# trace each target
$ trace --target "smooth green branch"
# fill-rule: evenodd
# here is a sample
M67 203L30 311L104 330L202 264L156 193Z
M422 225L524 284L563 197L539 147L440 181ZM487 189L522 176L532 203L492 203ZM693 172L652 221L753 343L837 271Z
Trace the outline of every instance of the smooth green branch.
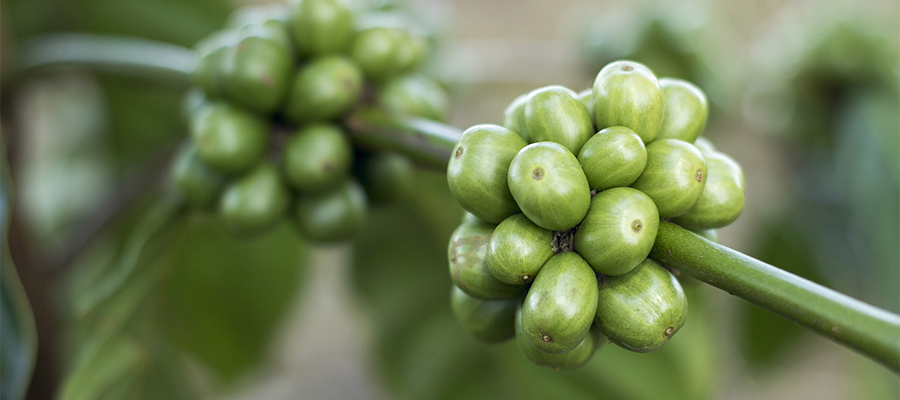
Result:
M193 73L198 63L198 56L194 50L171 44L137 38L104 36L85 34L49 34L30 39L23 44L17 66L17 72L24 72L51 67L75 67L145 78L153 78L163 82L172 82L180 84L190 84Z
M664 264L796 322L828 338L869 356L895 371L900 371L900 316L870 305L765 263L699 236L672 223L661 221L651 257Z

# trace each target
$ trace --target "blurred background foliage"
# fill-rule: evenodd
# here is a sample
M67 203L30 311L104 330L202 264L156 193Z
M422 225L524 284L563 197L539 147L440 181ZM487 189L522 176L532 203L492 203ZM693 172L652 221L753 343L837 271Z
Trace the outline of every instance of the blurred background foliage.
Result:
M12 178L2 182L4 232L0 326L2 399L21 398L30 368L36 369L27 398L95 399L100 398L371 398L436 399L476 398L747 399L764 397L802 399L900 399L898 378L871 361L813 335L765 311L703 285L687 285L691 313L681 333L659 352L636 355L606 344L583 369L556 372L531 365L511 343L488 347L466 336L450 314L445 244L463 214L449 195L441 171L420 171L415 191L399 204L373 208L365 231L352 244L327 247L304 244L287 225L259 238L234 238L224 233L214 216L186 214L173 203L161 180L170 154L187 132L180 110L184 88L155 81L69 70L46 71L25 78L13 75L17 48L33 36L53 32L83 32L135 36L188 46L222 26L232 9L247 2L212 0L7 0L0 5L3 146L9 154ZM900 131L898 124L898 11L896 3L767 0L740 3L636 1L429 1L405 3L428 21L445 43L430 68L452 85L455 127L501 122L503 108L517 95L546 84L563 84L577 91L588 86L603 63L625 57L646 63L660 76L676 76L695 81L714 103L706 135L744 166L749 190L744 216L720 233L723 243L787 270L895 312L900 310ZM74 256L71 245L83 241L98 213L126 202L127 206ZM33 307L39 340L38 353L29 306L20 295L12 259Z

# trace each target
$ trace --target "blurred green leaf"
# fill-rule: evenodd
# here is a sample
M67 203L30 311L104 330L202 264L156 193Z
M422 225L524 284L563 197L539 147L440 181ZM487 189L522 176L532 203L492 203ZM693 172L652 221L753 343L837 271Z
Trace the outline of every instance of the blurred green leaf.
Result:
M306 245L286 222L266 234L253 238L230 237L218 219L205 216L185 217L178 206L165 199L154 198L150 209L125 218L124 225L93 247L76 265L67 282L66 304L69 320L65 347L70 351L65 381L61 394L63 399L132 398L196 398L197 384L188 380L189 365L204 366L218 384L227 385L256 365L264 355L276 326L296 293L305 264Z
M701 399L710 397L716 380L715 345L710 328L708 312L700 293L690 290L690 313L686 325L662 350L648 354L635 354L610 344L603 346L588 364L573 371L556 371L534 365L521 354L514 341L492 346L483 344L468 336L453 318L449 305L450 281L447 268L446 246L453 229L461 222L461 212L448 192L444 175L422 175L419 189L410 203L374 210L366 228L358 238L355 248L354 280L358 291L374 322L376 358L382 378L390 390L400 399L531 399L550 398L585 399Z
M10 215L12 208L12 190L5 145L0 144L4 148L0 149L0 383L0 398L4 399L15 400L24 398L34 367L37 348L37 340L34 317L23 288L17 274L9 251L8 234Z
M740 327L737 331L742 333L739 343L743 358L747 361L749 366L761 371L781 361L787 349L799 343L801 338L809 333L798 325L758 306L741 301L737 312L741 317L739 321ZM753 254L762 261L778 266L782 269L824 285L822 277L817 272L815 256L811 252L810 247L804 243L805 238L797 229L796 222L788 215L784 215L772 222L762 222L759 237L760 243L756 245L757 249Z
M900 312L900 249L900 224L883 222L900 220L900 183L896 178L898 132L900 132L900 122L896 117L896 111L900 105L899 95L896 91L888 92L863 90L850 94L837 110L836 139L837 143L834 156L836 182L841 188L848 223L845 229L859 241L856 245L863 249L857 263L851 265L854 280L861 289L858 295L861 299L875 305L896 312ZM893 150L886 150L885 145L894 145Z
M186 352L198 358L225 379L231 379L245 371L262 357L275 327L295 296L305 268L307 248L290 223L284 221L272 231L256 238L234 237L227 232L224 225L215 218L191 223L173 255L173 264L165 294L166 308L170 311L167 329L176 344Z

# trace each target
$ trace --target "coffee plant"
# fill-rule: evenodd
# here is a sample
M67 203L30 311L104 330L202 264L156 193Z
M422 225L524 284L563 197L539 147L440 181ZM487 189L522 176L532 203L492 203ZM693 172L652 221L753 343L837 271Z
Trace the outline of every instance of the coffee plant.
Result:
M6 148L0 149L0 226L2 230L2 398L22 399L36 361L34 390L46 390L63 399L126 398L205 398L237 381L264 359L274 332L304 277L308 242L354 244L331 249L353 256L350 279L372 323L373 347L384 386L407 398L656 398L712 397L715 363L710 307L698 284L712 285L869 357L893 372L900 370L900 317L720 245L717 230L734 222L744 211L746 185L741 166L705 137L708 119L724 107L722 75L739 73L710 62L708 46L675 15L634 16L641 24L594 24L581 43L596 75L592 87L578 92L562 86L545 86L516 97L498 118L499 125L479 124L462 131L448 125L449 101L444 84L428 74L436 43L430 28L392 1L356 8L341 0L303 0L284 5L253 6L226 13L207 29L177 24L198 34L171 44L85 34L48 35L23 44L11 59L4 52L4 85L62 65L188 86L180 108L187 131L159 161L169 178L159 186L137 175L138 195L110 206L97 226L78 235L74 248L47 252L69 266L61 292L61 377L39 376L49 369L36 360L37 333L55 331L35 323L12 262L23 234L21 224L9 223L12 203ZM799 108L787 123L814 129L798 130L809 149L830 148L834 140L815 137L835 113L840 139L849 140L850 127L875 125L853 119L860 107L890 96L872 87L896 87L896 71L887 63L872 66L855 61L855 50L869 46L872 35L846 35L849 25L832 31L807 54L794 72L769 81L790 92L791 102L818 105L813 111ZM120 163L165 140L143 131L141 135L117 137ZM111 95L109 113L139 132L149 119L133 104ZM877 195L875 174L849 168L867 184L857 197ZM74 137L71 152L96 155ZM121 96L142 94L103 81ZM880 55L896 51L875 39ZM224 28L185 48L222 23ZM62 202L80 198L44 196ZM588 363L606 342L603 355Z
M700 136L706 124L708 106L705 94L690 82L672 78L658 79L645 65L630 61L615 61L602 68L591 88L579 94L560 86L543 87L517 98L505 111L504 126L477 125L465 130L453 150L447 173L451 193L470 215L451 236L448 252L451 279L455 285L450 300L460 324L476 338L495 343L514 336L523 354L536 364L556 368L575 368L587 362L605 339L631 351L648 352L661 348L684 324L688 302L676 277L648 257L656 239L660 217L690 229L705 230L725 227L739 217L744 205L744 177L739 165Z

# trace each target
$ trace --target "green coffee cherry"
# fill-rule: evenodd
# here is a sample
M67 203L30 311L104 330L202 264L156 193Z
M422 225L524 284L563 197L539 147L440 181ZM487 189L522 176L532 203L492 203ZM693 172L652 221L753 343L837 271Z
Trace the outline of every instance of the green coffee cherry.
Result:
M599 191L615 187L629 186L642 174L647 162L647 151L641 138L630 129L625 127L610 127L600 131L589 139L578 154L578 158L591 189Z
M521 307L516 311L515 318L515 332L517 345L525 357L537 365L548 367L558 370L563 369L572 369L583 365L592 358L596 351L603 343L603 338L599 331L596 327L592 326L583 340L571 351L558 354L551 354L540 350L532 345L528 342L522 329L521 316Z
M547 353L556 354L572 351L582 342L593 322L598 300L597 279L591 267L575 252L563 252L550 259L535 279L524 301L521 320L523 333L527 342L538 349Z
M527 217L538 226L550 230L564 230L574 227L583 219L590 205L590 188L578 161L573 154L560 144L552 142L538 142L527 146L518 152L509 167L508 176L509 189L518 206Z
M594 83L593 90L595 104L594 115L596 126L601 129L612 126L625 126L637 133L646 144L655 139L662 123L664 113L665 101L663 93L659 83L653 73L644 65L630 61L617 61L607 65L599 72Z
M291 54L282 46L271 40L256 36L249 36L240 41L227 56L224 65L225 86L231 100L236 103L246 108L263 113L270 113L278 109L282 106L292 75L293 62Z
M196 69L194 73L194 82L205 91L208 97L213 98L222 98L225 94L225 79L224 72L226 60L232 48L237 42L239 38L236 32L230 31L223 31L215 34L199 42L197 47L200 58Z
M538 142L549 141L561 144L574 154L578 153L585 142L595 133L591 116L586 106L581 102L573 91L560 86L549 86L532 91L528 96L523 107L519 121L519 127L530 142Z
M485 343L497 343L507 340L515 335L515 313L521 299L515 298L496 300L483 300L470 296L454 285L451 291L451 309L457 321L464 330L473 337Z
M600 282L596 320L598 328L612 342L626 349L637 352L651 352L661 347L683 326L687 312L687 300L680 284L669 272L648 258L628 274L615 277L607 277Z
M673 222L690 229L708 229L724 227L735 221L740 215L743 209L745 200L744 189L744 179L742 171L736 161L724 154L716 152L705 154L708 170L707 182L696 204L686 213L673 219Z
M339 126L331 124L319 123L304 126L288 139L283 150L283 171L286 179L295 189L306 192L317 192L328 189L348 175L353 161L353 146Z
M337 0L300 0L294 7L291 19L292 36L300 54L306 56L317 56L342 52L350 46L355 30L355 18L353 13L343 1Z
M673 78L660 78L659 82L665 97L665 110L662 125L656 139L677 139L692 143L702 134L707 122L708 104L705 94L693 84L685 80Z
M448 252L449 268L451 279L456 286L469 295L484 300L506 299L518 296L524 293L522 287L504 283L496 279L490 272L484 260L494 225L485 222L478 219L470 219L463 222L453 233L449 241Z
M394 41L396 45L394 54L394 58L392 70L393 70L399 73L411 70L416 62L417 50L413 47L410 35L406 29L398 28L391 28L390 31L394 37Z
M219 171L227 173L239 173L247 170L257 165L264 155L268 142L268 126L265 120L255 115L224 103L211 103L201 107L196 113L191 124L191 134L200 156L209 166Z
M190 206L196 209L210 209L216 202L227 180L225 176L209 168L200 157L195 146L186 143L179 152L173 164L172 175L173 182L181 194Z
M503 126L508 129L520 135L524 140L528 141L528 137L523 135L523 131L520 129L519 122L525 103L528 98L528 94L524 94L515 98L506 108L504 112Z
M683 214L693 207L699 199L707 180L707 166L704 158L698 150L690 144L680 140L672 139L662 139L647 145L648 161L643 173L631 186L648 195L656 204L661 218L672 218Z
M398 46L395 35L390 28L382 27L372 27L359 32L351 48L350 54L353 60L360 68L366 78L380 81L396 73L396 55Z
M490 223L498 223L519 210L507 184L507 171L514 157L527 143L515 133L497 125L476 125L468 129L463 133L454 149L448 165L447 175L450 192L463 208L477 217Z
M298 72L290 89L286 111L287 118L294 122L303 123L332 120L350 111L362 94L363 78L359 68L349 60L340 56L327 56L313 60Z
M375 153L366 156L359 165L356 172L364 187L369 198L372 203L386 203L400 200L405 198L413 191L415 182L415 167L407 157L394 153Z
M614 188L599 193L592 199L590 209L575 235L575 249L597 272L606 275L621 275L629 272L648 256L656 239L659 217L655 204L646 194L631 188Z
M696 139L693 144L702 154L717 152L716 148L712 142L708 138L701 136Z
M227 186L223 192L220 204L220 213L227 227L233 232L239 234L257 234L269 229L283 218L289 203L289 192L281 180L281 176L275 168L266 164L261 164L256 168Z
M361 228L367 215L367 198L361 185L353 179L346 179L337 186L325 192L300 195L296 200L294 214L296 226L303 236L315 241L326 242L334 242L347 240Z
M392 114L425 118L440 121L445 121L449 113L449 98L445 90L434 80L421 74L407 74L388 81L379 92L377 103L383 109Z
M530 283L536 276L545 263L555 254L552 244L554 237L554 233L539 227L533 223L524 214L515 214L502 221L495 229L491 237L486 256L486 263L492 275L501 281L510 284L519 285Z
M589 88L582 91L577 94L578 98L587 108L591 117L592 124L594 121L594 105L595 103L593 95L593 88Z

